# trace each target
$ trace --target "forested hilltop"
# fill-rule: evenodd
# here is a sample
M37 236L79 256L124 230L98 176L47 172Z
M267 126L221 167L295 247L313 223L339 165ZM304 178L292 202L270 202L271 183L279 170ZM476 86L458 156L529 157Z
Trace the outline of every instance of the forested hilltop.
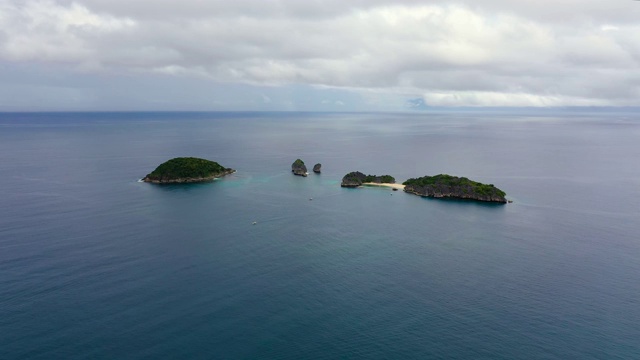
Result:
M142 181L156 183L184 183L208 181L223 176L233 173L233 169L224 167L216 162L204 159L192 157L179 157L167 161L158 166L155 170L146 176Z
M506 193L496 187L492 184L483 184L469 179L465 177L458 177L444 174L422 177L409 179L403 183L405 192L411 193L422 196L438 198L451 198L468 199L481 201L506 203Z

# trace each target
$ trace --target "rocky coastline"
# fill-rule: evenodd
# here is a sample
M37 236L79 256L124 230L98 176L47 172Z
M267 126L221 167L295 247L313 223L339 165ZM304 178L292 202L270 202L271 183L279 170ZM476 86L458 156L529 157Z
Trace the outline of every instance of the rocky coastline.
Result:
M484 184L470 180L464 177L457 177L444 174L433 176L427 176L414 179L410 179L403 183L405 192L424 197L439 198L447 198L479 201L484 202L503 203L507 203L506 193L496 187L492 184Z
M167 184L190 183L195 183L212 181L219 178L235 173L237 171L232 169L228 169L220 173L205 177L196 177L174 178L150 178L149 175L142 179L143 182L158 184Z
M144 182L159 184L170 184L191 183L206 182L237 172L233 169L224 167L216 162L204 159L191 157L182 157L168 160L160 165L152 172L146 175L142 180Z

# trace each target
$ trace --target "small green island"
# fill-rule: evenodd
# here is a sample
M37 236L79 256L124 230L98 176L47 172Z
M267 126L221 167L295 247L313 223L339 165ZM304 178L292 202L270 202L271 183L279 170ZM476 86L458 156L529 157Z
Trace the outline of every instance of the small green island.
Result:
M487 202L507 203L505 192L499 189L492 184L484 184L473 181L465 177L458 177L445 174L441 174L433 176L426 176L418 178L411 178L403 183L405 192L425 197L465 199Z
M364 173L357 171L346 174L342 179L341 187L345 187L350 188L357 187L368 184L395 184L395 178L390 175L365 175Z
M155 170L144 177L141 181L152 183L160 184L205 182L236 172L233 169L224 167L216 162L200 158L190 157L178 157L167 161L158 166Z

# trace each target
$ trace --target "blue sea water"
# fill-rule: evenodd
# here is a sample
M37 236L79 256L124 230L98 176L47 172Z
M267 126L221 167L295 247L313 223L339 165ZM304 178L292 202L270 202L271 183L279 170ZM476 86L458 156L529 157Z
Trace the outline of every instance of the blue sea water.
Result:
M48 113L0 114L0 359L640 359L640 118L639 114L464 113L404 114L222 113ZM380 188L344 189L339 186L342 175L355 170L375 174L393 174L400 182L410 177L447 173L493 184L506 191L513 204L499 205L428 199ZM180 155L210 158L238 172L212 183L161 186L137 182L161 162ZM322 175L292 176L290 164L299 157L310 167L322 162Z

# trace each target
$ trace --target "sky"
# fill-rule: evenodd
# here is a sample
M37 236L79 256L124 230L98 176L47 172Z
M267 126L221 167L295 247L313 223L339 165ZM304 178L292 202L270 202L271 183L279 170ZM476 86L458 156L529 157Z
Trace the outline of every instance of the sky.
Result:
M349 0L0 0L0 111L92 111L165 110L226 111L397 111L438 107L505 107L640 106L640 0L477 0L471 1Z

